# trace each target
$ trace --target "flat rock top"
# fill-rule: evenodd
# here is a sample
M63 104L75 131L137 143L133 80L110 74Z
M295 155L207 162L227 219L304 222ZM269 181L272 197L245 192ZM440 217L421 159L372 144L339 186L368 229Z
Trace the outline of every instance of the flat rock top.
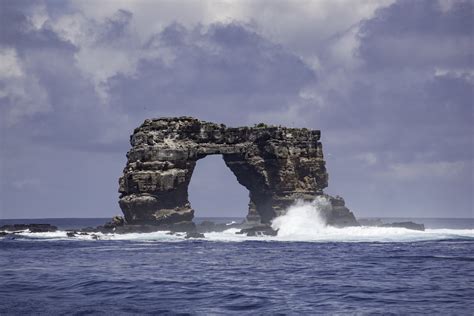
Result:
M173 142L190 140L199 143L207 142L212 143L225 143L234 144L246 142L265 141L285 141L293 144L304 143L306 144L318 142L320 138L320 130L312 130L305 128L291 128L279 126L267 125L263 123L256 124L252 127L228 127L224 124L220 124L199 120L195 118L184 116L186 117L165 117L145 120L141 126L135 129L131 139L132 146L151 144L159 142L169 143Z

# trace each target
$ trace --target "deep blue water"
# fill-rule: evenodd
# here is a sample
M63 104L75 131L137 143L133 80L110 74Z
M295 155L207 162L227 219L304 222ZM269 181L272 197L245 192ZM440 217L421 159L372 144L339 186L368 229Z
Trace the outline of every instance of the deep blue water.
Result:
M157 314L161 313L208 314L336 314L340 313L359 314L406 314L472 315L474 310L474 237L444 238L420 241L378 242L295 242L253 239L237 241L188 240L170 241L142 238L131 235L127 240L76 240L51 236L43 238L24 237L0 239L0 315L49 314L77 315L94 314Z

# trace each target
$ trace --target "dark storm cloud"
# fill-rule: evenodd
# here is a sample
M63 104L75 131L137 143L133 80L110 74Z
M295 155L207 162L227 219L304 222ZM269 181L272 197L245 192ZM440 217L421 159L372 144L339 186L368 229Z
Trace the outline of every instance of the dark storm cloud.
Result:
M373 19L363 22L359 30L360 47L355 53L363 65L348 73L350 85L342 86L340 91L320 91L330 105L321 115L321 125L328 135L337 135L326 143L329 152L333 154L329 162L335 186L340 188L360 211L364 208L379 212L377 208L392 214L399 213L413 215L423 214L424 208L439 216L458 214L469 215L472 209L473 126L473 93L474 89L473 32L474 11L472 2L456 2L448 11L442 11L436 1L399 1L389 7L379 10ZM363 179L366 189L355 189L351 179ZM368 194L374 197L370 207L366 207ZM353 137L355 141L338 143L340 139ZM349 161L353 161L351 171L344 167ZM353 159L342 158L344 153L348 154ZM338 127L331 126L333 122L339 122ZM424 204L420 205L421 195Z
M195 115L204 119L220 120L232 124L242 124L248 116L255 112L282 109L297 98L301 88L315 80L315 74L297 57L285 51L280 47L266 40L244 26L235 23L229 24L214 24L206 28L199 26L190 30L176 23L166 28L145 44L147 48L157 47L167 50L173 61L167 62L159 58L143 59L139 62L136 72L130 75L120 74L110 79L108 84L111 103L134 115L146 113L153 116L166 115Z
M380 11L375 18L364 23L361 29L361 44L358 52L365 64L359 76L368 81L367 89L371 91L372 98L367 99L372 102L370 112L378 116L378 122L391 126L393 131L398 131L403 138L400 152L406 156L426 151L437 151L433 158L440 160L454 152L460 157L466 157L465 153L472 140L472 116L474 59L473 32L474 3L457 1L448 11L443 12L436 1L400 1L387 8ZM450 146L453 142L457 145L460 141L464 146Z
M405 1L397 2L387 8L379 10L374 18L363 23L359 35L361 39L360 55L367 63L368 68L377 71L382 71L386 68L398 67L414 69L425 67L472 67L474 55L474 43L472 38L474 27L474 1L453 1L449 10L443 11L438 1Z
M459 137L469 141L465 134L472 120L472 96L474 66L472 40L473 2L454 2L454 6L448 11L442 12L436 1L400 1L387 8L381 9L373 19L363 22L359 31L360 46L355 52L363 65L345 74L351 84L341 85L339 90L320 90L327 100L328 108L321 114L326 118L320 122L330 128L331 122L339 121L340 125L356 129L363 129L367 126L380 129L387 133L411 133L413 137L423 132L421 126L435 136L443 137L440 133L450 132L444 137L453 137L452 133L457 131ZM433 43L443 46L444 39L455 45L443 49L434 47L431 53L418 56L417 50L425 49Z
M25 7L17 7L8 1L3 3L7 9L3 13L8 18L1 23L7 26L0 36L0 44L5 49L14 49L17 55L24 75L16 80L24 95L18 95L9 91L9 87L6 88L6 96L2 98L2 128L8 128L9 133L49 146L59 146L91 151L112 150L121 147L117 144L101 143L97 141L110 114L102 107L93 85L83 74L77 65L75 54L81 49L63 39L46 23L38 29L31 22L26 15L34 3L20 2ZM0 79L4 86L13 80L8 78ZM30 102L33 106L24 106L26 102ZM5 146L9 146L10 142L6 141ZM17 146L13 140L11 146ZM121 24L114 24L119 28ZM33 85L35 89L29 89Z
M67 217L72 215L93 217L104 212L113 212L116 208L113 203L104 202L103 195L114 197L116 190L116 179L109 177L100 177L93 180L93 174L116 173L120 171L122 160L105 162L112 157L100 153L118 149L126 151L127 139L121 144L117 144L97 141L109 123L107 119L111 114L100 107L100 102L93 85L83 74L77 66L75 55L80 49L70 42L63 39L46 22L38 29L27 15L37 3L18 1L2 1L1 18L0 48L14 58L16 71L22 73L8 77L8 73L2 73L0 79L1 124L0 129L1 147L0 171L2 178L0 185L0 216L4 218L25 217ZM6 57L2 62L10 62Z

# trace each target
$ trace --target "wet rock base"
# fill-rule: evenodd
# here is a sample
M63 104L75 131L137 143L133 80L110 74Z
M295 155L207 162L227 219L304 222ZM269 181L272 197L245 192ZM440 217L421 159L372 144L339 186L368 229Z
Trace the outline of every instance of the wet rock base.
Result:
M74 238L85 236L89 236L93 239L100 239L99 233L106 234L150 233L160 231L167 231L171 234L183 234L186 239L199 238L205 238L204 233L217 232L221 232L233 228L239 230L235 233L250 236L277 236L279 231L274 229L268 224L257 224L246 221L239 223L225 224L208 221L204 221L196 225L194 222L187 221L169 224L155 225L147 225L127 224L124 218L120 216L115 216L111 221L101 226L84 228L75 230L66 230L67 237ZM333 201L333 214L328 218L335 222L328 222L328 226L338 227L357 226L380 227L389 227L402 228L424 232L425 228L423 224L416 223L409 221L388 223L384 223L379 219L362 219L357 221L351 212L349 217L342 198L336 198ZM27 230L32 233L56 232L58 227L48 224L13 224L11 225L5 225L0 227L0 237L9 237L13 239L16 234ZM333 220L339 218L338 222Z
M359 223L363 226L374 227L385 227L404 228L412 230L423 231L425 231L425 227L424 224L421 224L410 221L396 222L389 223L385 223L380 219L358 219Z

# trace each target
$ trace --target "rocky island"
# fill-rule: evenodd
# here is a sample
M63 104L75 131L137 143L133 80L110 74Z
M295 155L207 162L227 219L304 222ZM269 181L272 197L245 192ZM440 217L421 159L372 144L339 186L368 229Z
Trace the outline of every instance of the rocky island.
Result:
M319 214L329 226L341 227L354 226L370 226L403 228L424 231L424 225L411 222L384 223L380 221L366 220L357 221L354 215L346 206L343 198L330 196L322 191L328 186L328 175L325 164L319 130L271 126L261 123L251 127L230 127L189 117L148 119L134 131L130 138L131 148L127 154L127 162L119 181L119 204L124 216L116 216L109 222L101 226L66 231L68 237L87 235L93 239L100 239L98 233L142 233L158 231L184 232L187 238L204 238L203 233L221 231L231 228L241 229L238 233L250 236L269 235L275 236L279 232L271 227L273 219L286 214L289 207L298 201L310 202L322 197L327 203L319 209ZM218 224L206 221L197 225L193 222L194 210L188 199L188 187L197 161L209 155L221 155L238 182L249 190L248 214L244 222L231 224ZM47 224L14 224L0 226L0 237L8 236L12 238L23 231L36 233L57 231L58 227Z
M288 207L298 200L311 201L317 196L323 195L328 198L332 207L323 212L328 224L335 226L350 226L359 225L352 212L346 208L342 198L326 195L322 190L328 186L328 174L326 170L319 130L311 130L304 128L290 128L278 126L268 126L262 123L251 127L228 127L224 125L203 121L190 117L147 119L140 127L136 128L130 138L131 148L127 155L127 162L119 182L120 199L119 203L125 218L126 225L150 225L167 229L171 227L189 229L193 227L194 210L188 199L188 187L197 161L209 155L221 155L238 182L249 190L249 206L246 224L256 226L267 226L276 217L284 214Z

